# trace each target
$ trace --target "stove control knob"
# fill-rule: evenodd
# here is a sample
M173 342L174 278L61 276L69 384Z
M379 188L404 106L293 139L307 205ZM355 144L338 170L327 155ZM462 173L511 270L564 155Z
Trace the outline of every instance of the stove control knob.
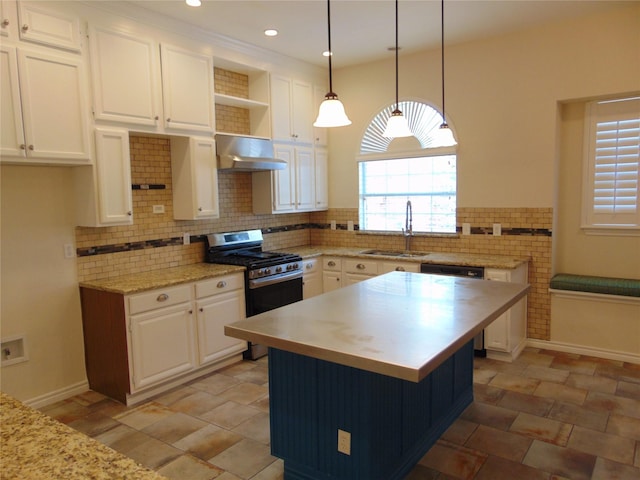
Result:
M266 275L270 275L272 273L270 268L265 268L264 270L264 274Z
M259 277L264 275L264 270L262 269L258 269L256 273L257 273L257 277L258 275Z
M282 268L281 266L277 266L275 270L277 272L275 273L280 273L282 272Z
M298 270L299 268L299 267L298 263L294 263L292 266L292 270Z

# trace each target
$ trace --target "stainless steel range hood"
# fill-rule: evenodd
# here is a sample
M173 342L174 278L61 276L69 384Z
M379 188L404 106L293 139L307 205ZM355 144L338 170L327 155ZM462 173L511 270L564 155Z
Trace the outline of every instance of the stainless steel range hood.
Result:
M267 139L226 134L216 134L216 149L219 169L240 172L246 172L270 170L279 170L287 167L286 161L275 158L272 141Z

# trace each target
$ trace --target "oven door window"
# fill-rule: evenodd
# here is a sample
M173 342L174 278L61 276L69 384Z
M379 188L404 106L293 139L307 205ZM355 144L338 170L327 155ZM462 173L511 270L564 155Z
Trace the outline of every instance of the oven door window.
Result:
M251 316L268 311L302 300L302 278L298 278L250 289L247 293L248 295L247 316Z

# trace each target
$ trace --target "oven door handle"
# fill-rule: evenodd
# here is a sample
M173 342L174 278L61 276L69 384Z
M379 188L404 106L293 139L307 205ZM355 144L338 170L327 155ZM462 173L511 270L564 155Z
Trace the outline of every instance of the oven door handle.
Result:
M287 272L275 276L256 279L249 280L249 288L252 289L263 287L303 277L303 272L300 270L295 270L297 271Z

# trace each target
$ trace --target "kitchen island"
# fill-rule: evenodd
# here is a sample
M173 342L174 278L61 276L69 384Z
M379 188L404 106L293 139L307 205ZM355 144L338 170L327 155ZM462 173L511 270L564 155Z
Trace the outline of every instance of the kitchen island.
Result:
M475 280L463 278L398 272L392 272L366 281L255 316L225 327L225 334L268 346L272 454L284 459L285 479L358 479L377 480L402 479L448 427L471 402L473 397L473 337L525 295L529 289L528 285Z

